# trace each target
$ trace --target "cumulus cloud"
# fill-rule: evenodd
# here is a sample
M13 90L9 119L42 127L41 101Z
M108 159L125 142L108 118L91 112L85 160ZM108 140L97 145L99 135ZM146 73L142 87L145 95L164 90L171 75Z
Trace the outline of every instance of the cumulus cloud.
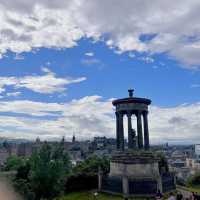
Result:
M69 48L75 46L80 39L85 37L103 41L110 47L115 48L119 52L133 51L146 52L151 55L157 53L165 53L183 63L194 68L199 66L200 62L199 54L200 52L200 31L199 16L200 2L197 0L181 0L173 1L154 0L156 1L143 0L139 1L135 0L127 0L123 1L117 0L88 0L86 4L84 0L70 0L72 1L57 0L52 2L47 0L40 1L36 0L24 1L26 0L0 0L0 19L1 23L0 30L0 54L3 55L9 50L18 53L26 51L30 51L34 48L46 47L47 48Z
M39 93L47 94L51 94L57 92L62 92L66 90L66 86L70 84L82 82L83 81L87 79L84 77L82 77L74 79L70 77L66 78L62 78L56 77L56 74L52 72L47 68L42 68L42 71L46 74L42 75L35 75L20 77L0 77L0 93L6 92L5 91L5 86L12 86L16 89L25 88L33 91ZM19 95L19 91L14 93L8 93L8 96L15 96Z
M114 119L111 112L112 108L110 100L105 102L101 100L101 97L97 96L89 96L77 100L73 100L70 102L62 104L54 103L47 103L28 101L12 101L0 102L0 108L1 112L0 119L1 124L0 127L0 135L2 136L35 139L35 137L39 136L43 139L59 138L64 135L65 135L67 139L71 139L72 134L75 130L78 131L77 136L80 139L85 139L93 137L95 135L103 135L112 136L114 129L113 130ZM10 113L6 115L3 115L4 112ZM37 123L37 126L33 125Z
M95 136L115 137L115 122L114 109L111 103L111 99L107 100L103 100L100 96L87 96L80 99L75 99L69 102L63 103L51 103L28 101L0 101L0 111L2 112L0 116L0 136L34 139L38 136L42 139L58 139L63 136L66 136L66 139L70 140L74 131L76 132L77 138L81 140L90 139ZM199 133L200 127L199 123L200 119L200 103L193 104L188 104L180 105L175 107L163 108L156 106L151 106L149 114L149 124L151 143L162 143L166 142L175 143L194 143L200 139ZM124 117L125 129L127 128L127 121ZM135 128L136 122L134 117L133 120L133 127ZM125 132L126 138L127 136L127 132Z
M152 139L157 142L162 141L166 141L182 143L194 143L200 139L199 136L200 124L199 126L200 116L200 103L196 103L194 104L186 104L175 107L167 108L162 108L154 106L151 107L150 112L149 118L150 120L150 127Z

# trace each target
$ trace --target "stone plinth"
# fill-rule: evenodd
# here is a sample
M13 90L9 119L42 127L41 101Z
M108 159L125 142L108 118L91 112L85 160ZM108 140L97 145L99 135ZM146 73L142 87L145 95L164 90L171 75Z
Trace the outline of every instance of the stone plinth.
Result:
M100 190L105 192L119 194L123 195L124 197L145 196L154 196L158 190L163 191L168 190L166 191L173 190L175 187L174 183L173 185L174 177L169 174L165 174L165 178L159 170L159 158L154 154L149 151L125 151L123 152L116 152L112 157L110 164L110 173L102 178L102 186Z
M110 176L119 176L123 177L125 176L130 178L128 179L158 179L160 175L159 170L158 159L150 152L143 152L138 151L134 152L120 152L113 155L110 165Z

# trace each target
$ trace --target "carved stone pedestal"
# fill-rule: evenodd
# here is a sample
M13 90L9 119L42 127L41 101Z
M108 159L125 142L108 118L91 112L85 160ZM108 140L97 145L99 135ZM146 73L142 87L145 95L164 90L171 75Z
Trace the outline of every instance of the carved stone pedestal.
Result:
M153 153L146 151L135 151L131 152L118 152L113 155L110 164L110 172L108 176L102 177L101 186L101 191L123 195L124 197L143 196L154 196L158 190L163 191L162 176L159 170L159 160ZM175 177L171 176L172 180ZM171 187L172 189L175 187Z

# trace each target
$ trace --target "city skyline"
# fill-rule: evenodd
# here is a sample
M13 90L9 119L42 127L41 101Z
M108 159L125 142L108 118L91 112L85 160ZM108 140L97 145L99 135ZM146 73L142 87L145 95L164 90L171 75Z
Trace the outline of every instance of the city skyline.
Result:
M42 139L58 139L64 136L69 140L75 131L77 139L90 139L95 136L115 137L115 118L111 101L116 98L123 98L128 96L127 89L135 88L134 96L145 97L152 99L149 115L150 138L152 143L199 143L200 117L200 72L199 45L200 29L198 20L200 3L194 0L190 1L162 2L164 1L147 2L127 1L123 2L117 1L90 1L86 4L81 0L76 0L66 3L62 0L57 0L55 4L48 1L24 1L18 0L14 1L0 1L1 19L2 25L0 29L0 56L0 137L34 139L38 136Z

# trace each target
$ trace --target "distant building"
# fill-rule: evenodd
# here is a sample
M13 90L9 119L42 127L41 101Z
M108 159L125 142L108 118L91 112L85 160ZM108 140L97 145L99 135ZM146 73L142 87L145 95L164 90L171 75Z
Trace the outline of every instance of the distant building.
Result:
M195 156L198 158L200 158L200 144L195 144Z
M174 172L176 172L176 176L178 179L183 181L183 182L187 181L188 177L190 177L192 173L190 169L191 168L185 167L181 167L183 168L179 168L179 169Z
M0 165L3 165L6 161L7 159L10 155L9 151L5 148L1 148L0 151Z
M18 145L17 151L17 155L19 156L26 157L30 157L33 152L33 143L22 143Z
M107 138L105 137L94 137L94 144L97 150L98 149L102 149L106 147L107 142Z
M39 137L37 137L35 141L36 144L40 144L41 142Z
M195 172L200 171L200 159L193 158L189 158L187 159L186 160L186 166L190 168L191 169L191 173L194 174Z
M178 168L182 168L186 166L186 162L180 159L176 159L178 160L174 160L171 164L172 167Z

